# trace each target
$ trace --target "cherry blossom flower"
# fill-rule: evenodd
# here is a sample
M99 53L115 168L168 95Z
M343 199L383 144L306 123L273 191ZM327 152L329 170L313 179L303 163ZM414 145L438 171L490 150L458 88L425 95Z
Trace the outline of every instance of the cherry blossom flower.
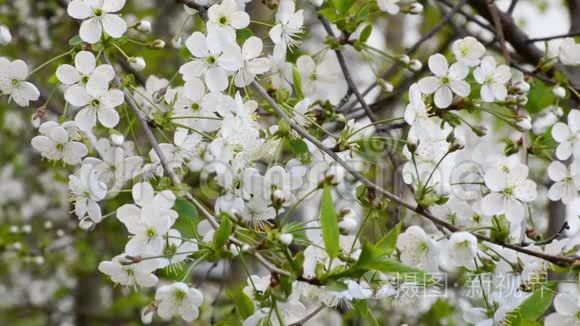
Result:
M100 142L96 145L99 147L99 152L102 158L89 157L84 160L82 164L89 164L93 166L101 181L105 183L109 188L109 195L115 195L125 182L136 176L143 161L143 158L138 156L128 156L126 152L122 147L116 146L111 146L107 141L106 146Z
M159 316L165 320L169 320L174 316L179 316L186 321L192 321L198 318L199 314L199 307L203 302L203 294L197 289L188 287L185 283L177 282L170 285L165 285L158 288L155 294L155 299L158 303L157 312Z
M397 248L401 253L400 259L402 263L417 267L429 272L436 272L438 269L438 262L439 248L437 242L427 235L421 227L413 225L398 237L397 242Z
M418 83L420 90L425 94L434 94L434 103L439 108L446 108L450 106L452 102L454 93L462 97L467 97L470 92L470 85L464 81L469 72L466 66L460 62L455 63L449 67L447 60L442 54L434 54L429 59L428 63L431 71L436 76L423 77Z
M549 189L548 196L552 201L562 200L565 205L576 198L580 189L580 162L575 161L571 164L569 169L562 163L558 161L553 161L548 168L548 175L554 183Z
M212 91L222 91L226 89L228 85L228 73L232 73L238 70L242 65L241 51L238 46L234 44L230 44L224 47L220 46L219 42L208 35L208 38L199 32L194 32L186 41L186 46L193 56L193 60L181 66L179 70L184 80L188 81L194 78L203 77L208 88Z
M409 103L406 107L404 114L405 123L406 122L410 125L426 120L428 117L426 106L423 100L423 96L419 88L418 84L412 84L409 89Z
M270 61L268 58L260 57L263 45L261 39L253 36L244 42L242 49L242 54L243 62L241 67L236 74L234 79L236 87L243 87L247 86L255 79L257 75L267 72L270 68Z
M575 66L580 65L580 44L576 43L573 38L567 38L562 41L559 47L559 58L562 63L566 65L570 65Z
M89 131L96 125L97 119L104 127L113 128L119 123L119 115L114 108L120 105L124 102L124 96L123 92L117 89L113 89L109 90L108 82L102 80L97 78L91 78L85 87L78 85L71 86L65 95L65 99L71 104L77 107L81 107L75 117L75 121L80 129L84 131Z
M505 214L507 219L517 225L525 217L525 208L524 204L532 201L537 197L536 184L531 180L527 179L529 170L527 166L518 163L514 166L509 168L504 166L487 170L484 177L485 183L491 192L484 197L482 201L483 213L490 215L494 215Z
M561 160L566 160L573 154L576 156L580 156L580 111L574 109L569 112L567 119L567 124L560 122L554 124L551 134L555 141L559 143L558 147L556 149L556 157Z
M295 11L295 2L292 0L281 0L275 18L277 23L269 32L270 38L275 45L274 48L274 57L284 58L286 57L287 49L295 46L299 44L298 38L302 30L304 19L303 10Z
M9 44L12 40L12 36L9 29L4 25L0 25L0 45L5 45Z
M67 86L78 85L86 85L90 78L94 76L106 82L110 82L115 77L115 73L111 65L105 64L96 66L96 59L92 52L86 51L79 51L75 57L75 65L73 66L67 64L61 65L57 68L56 75L60 82Z
M452 46L452 50L457 60L458 61L470 67L477 66L480 62L480 58L484 55L486 50L484 46L478 41L473 37L469 36L462 39L455 41Z
M477 249L477 238L472 234L468 232L454 232L450 237L446 244L444 251L448 258L448 262L453 266L461 267L465 267L470 270L476 270L475 260Z
M88 155L88 150L84 144L73 139L65 127L53 121L47 121L38 128L41 135L34 137L31 142L34 149L41 153L41 155L49 160L63 160L65 163L73 165L79 164L84 156Z
M223 44L227 44L235 42L236 38L236 30L242 29L248 26L250 22L249 15L242 9L240 9L234 0L224 0L219 4L215 4L208 9L208 21L207 23L208 33L215 34L215 40L217 40Z
M127 31L127 25L125 21L115 13L121 10L125 4L125 0L101 0L97 1L91 0L74 0L68 4L67 13L73 18L83 20L80 28L79 35L83 41L93 44L99 42L104 31L113 38L119 38Z
M305 96L308 96L313 102L319 99L328 100L333 104L337 104L346 92L347 88L346 84L342 78L342 73L336 61L327 57L317 64L311 56L303 55L297 59L296 64L302 83L302 90Z
M80 220L79 225L82 229L88 229L102 220L101 209L98 202L104 199L107 193L107 186L98 180L98 172L90 165L85 164L81 167L80 172L78 177L73 175L69 176L69 187L71 190L75 203L75 213Z
M151 287L156 285L159 279L152 273L160 267L160 259L148 259L135 263L126 262L126 254L122 254L115 257L110 261L103 261L98 266L98 270L110 277L113 282L126 286L131 286L135 287L139 286L144 287Z
M544 321L544 326L555 326L572 325L576 325L580 324L580 300L578 296L573 293L567 293L559 293L555 296L554 301L554 306L556 311L547 316Z
M133 256L148 255L154 256L160 255L163 251L165 241L164 237L171 227L177 218L177 213L171 209L175 201L175 197L171 191L167 190L161 192L155 196L152 186L147 182L135 184L132 189L132 193L135 204L126 204L117 209L117 218L126 226L128 231L134 235L126 245L126 253Z
M21 60L15 60L11 62L5 58L0 57L0 91L9 96L9 100L13 100L17 104L23 107L27 107L30 101L36 101L40 96L40 92L34 84L26 81L29 74L27 64Z
M510 68L505 65L496 66L495 59L491 56L487 56L483 58L480 66L474 70L473 74L476 81L482 85L481 90L481 99L486 102L491 102L495 100L502 101L506 99L508 92L507 93L506 83L510 80L511 76Z
M377 4L380 10L388 13L392 15L395 15L399 13L400 9L398 5L399 1L401 0L377 0Z

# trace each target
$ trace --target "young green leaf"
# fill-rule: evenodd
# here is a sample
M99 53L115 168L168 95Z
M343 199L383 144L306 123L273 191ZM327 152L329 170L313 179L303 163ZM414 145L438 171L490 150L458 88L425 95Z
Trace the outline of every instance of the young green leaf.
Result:
M320 208L321 214L321 225L323 238L326 250L330 258L336 258L339 253L339 231L336 211L333 202L329 185L325 185L323 191Z
M214 248L218 249L219 248L223 247L232 233L233 229L233 225L231 221L226 215L222 215L219 228L216 231L214 235L213 240Z
M402 222L400 222L383 237L376 245L378 247L384 251L385 255L389 255L394 251L396 247L396 243L402 227Z

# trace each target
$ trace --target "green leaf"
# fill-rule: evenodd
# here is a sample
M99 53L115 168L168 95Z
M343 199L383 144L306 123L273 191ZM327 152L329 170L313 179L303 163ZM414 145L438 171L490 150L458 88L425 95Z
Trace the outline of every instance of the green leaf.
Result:
M546 86L542 81L536 80L533 84L528 93L528 101L526 104L526 111L533 114L540 112L545 108L555 102L556 98L552 92L550 87Z
M239 312L243 319L246 319L253 314L254 310L254 306L251 299L243 292L242 287L239 287L235 289L228 289L226 292L228 296L232 299L236 306L238 312Z
M293 81L295 89L296 95L296 97L300 100L302 100L304 97L302 89L301 77L299 72L296 66L294 66L293 69Z
M251 30L247 28L242 28L244 29L237 30L236 33L236 40L238 44L243 44L246 40L252 36L253 36L253 34Z
M383 237L376 245L378 247L384 251L386 255L390 255L395 249L396 247L396 243L402 227L402 222L400 222Z
M540 318L549 308L551 304L556 291L557 286L557 282L547 282L546 284L539 287L532 293L532 295L522 302L518 308L524 320L536 320Z
M298 155L304 154L304 153L308 152L308 148L306 144L303 140L296 138L291 138L293 139L289 139L288 143L293 154Z
M370 36L372 32L372 25L370 24L368 24L361 32L359 39L360 42L365 43L368 39Z
M353 0L332 0L332 3L335 8L340 15L345 15L353 4Z
M69 40L69 45L73 46L80 45L82 42L82 40L79 35L76 35Z
M411 266L406 265L394 259L387 257L386 251L368 242L365 242L358 260L351 267L344 271L331 275L333 278L348 277L357 278L370 271L377 271L385 273L397 274L399 276L403 279L408 279L420 283L431 283L432 281L431 277L421 270Z
M214 248L218 249L223 247L225 245L233 231L233 225L231 221L228 216L223 214L220 220L220 226L216 231L213 238L213 242Z
M326 250L330 258L336 258L339 253L339 231L336 211L333 202L329 185L325 184L322 196L320 209L321 213L321 225L323 238Z
M176 199L173 209L178 213L179 217L186 218L194 219L199 217L197 209L191 202L185 199L180 198Z
M374 326L378 326L380 325L372 313L368 306L368 301L364 300L353 300L353 305L355 309L367 323L366 324Z

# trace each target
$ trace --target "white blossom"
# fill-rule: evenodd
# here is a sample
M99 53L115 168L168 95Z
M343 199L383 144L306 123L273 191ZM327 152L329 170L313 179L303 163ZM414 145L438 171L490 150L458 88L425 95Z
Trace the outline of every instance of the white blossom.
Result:
M421 227L413 225L407 229L404 233L400 234L397 240L397 248L401 253L400 259L402 263L417 267L429 272L436 272L438 269L438 256L440 250L436 241L427 235Z
M68 4L67 13L73 18L83 20L80 28L79 35L83 41L93 44L99 42L104 31L113 38L120 38L127 31L127 24L119 15L115 14L123 8L125 4L125 0L101 0L97 1L91 0L74 0Z
M502 101L506 99L508 93L507 90L506 83L510 80L511 76L510 68L506 65L501 65L497 68L495 60L492 56L487 56L483 58L480 66L474 70L473 74L476 81L482 85L481 90L481 99L486 102L491 102L495 100Z
M53 121L49 121L42 124L39 128L40 135L33 138L31 142L34 149L41 153L41 155L49 160L63 160L65 163L73 165L79 164L84 156L88 155L88 150L84 144L73 139L65 127Z
M165 285L158 288L155 294L155 299L158 303L157 312L159 316L165 320L169 320L174 316L179 316L186 321L192 321L198 318L199 314L199 307L203 302L203 294L197 289L188 287L185 283L177 282L170 285Z
M429 67L434 76L425 77L420 80L418 84L421 91L426 94L434 94L434 103L439 108L446 108L450 106L452 102L454 93L462 97L467 97L470 92L470 85L464 80L469 71L465 65L460 62L455 63L449 67L447 60L442 54L434 54L428 59Z
M30 101L35 101L39 99L40 93L36 86L26 80L29 72L27 65L23 60L15 60L11 62L5 58L0 57L0 90L4 95L8 95L10 100L13 100L18 106L27 107Z

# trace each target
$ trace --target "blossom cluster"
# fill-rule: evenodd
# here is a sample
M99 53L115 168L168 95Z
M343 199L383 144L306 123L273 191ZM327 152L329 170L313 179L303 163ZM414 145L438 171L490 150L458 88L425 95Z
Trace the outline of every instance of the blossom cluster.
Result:
M142 41L152 30L151 21L128 22L126 0L72 0L65 11L78 30L67 51L31 71L23 60L0 57L0 92L9 101L26 108L42 96L34 74L58 60L63 61L50 73L58 85L32 117L35 134L30 143L35 152L65 174L68 185L57 191L44 181L48 192L66 193L79 229L88 234L113 223L123 240L121 251L93 266L117 285L143 294L148 300L141 313L142 322L150 323L154 318L213 321L214 307L223 294L196 281L219 265L223 284L231 263L243 265L243 282L227 290L242 325L301 324L319 314L320 323L333 321L342 307L352 308L368 320L407 320L417 302L430 309L436 303L424 297L414 297L405 309L401 295L409 285L418 285L405 277L421 274L426 292L431 287L429 274L444 273L464 282L485 272L513 275L509 296L498 280L479 297L467 299L465 287L459 286L449 299L461 324L490 325L528 318L520 307L536 299L541 288L555 289L549 271L575 276L580 250L580 113L574 105L564 104L576 90L565 80L555 81L551 90L532 73L489 51L475 36L454 39L448 52L429 55L425 74L420 60L388 53L374 46L367 5L383 16L423 13L420 3L383 0L363 5L340 1L312 1L300 9L294 0L280 0L269 22L254 21L246 1L234 0L185 2L185 21L200 19L187 33L183 25L171 43L185 60L171 69L172 77L144 76L151 64L143 57L130 55L134 45L166 52L164 40ZM390 119L377 119L366 103L375 97L359 93L359 84L382 84L390 92L394 86L374 75L364 82L352 81L357 67L375 55L420 76L404 91L409 97ZM563 287L553 298L555 311L546 314L547 306L534 319L549 325L579 323L580 307L575 290ZM546 74L553 65L580 65L580 45L568 38L543 58ZM10 168L1 168L0 205L21 199L23 191ZM565 205L570 211L554 236L547 233L548 205ZM310 52L309 25L321 23L329 36ZM528 101L537 100L539 87L551 96L551 104L540 113L529 111ZM53 96L62 96L64 105L57 118L47 112ZM374 300L388 302L399 315L390 318ZM9 29L1 25L0 42L2 46L13 41ZM347 106L367 113L361 120L346 111ZM403 121L401 133L390 126L397 120ZM366 147L384 143L379 151ZM392 177L384 178L389 164ZM212 265L204 272L200 265Z

